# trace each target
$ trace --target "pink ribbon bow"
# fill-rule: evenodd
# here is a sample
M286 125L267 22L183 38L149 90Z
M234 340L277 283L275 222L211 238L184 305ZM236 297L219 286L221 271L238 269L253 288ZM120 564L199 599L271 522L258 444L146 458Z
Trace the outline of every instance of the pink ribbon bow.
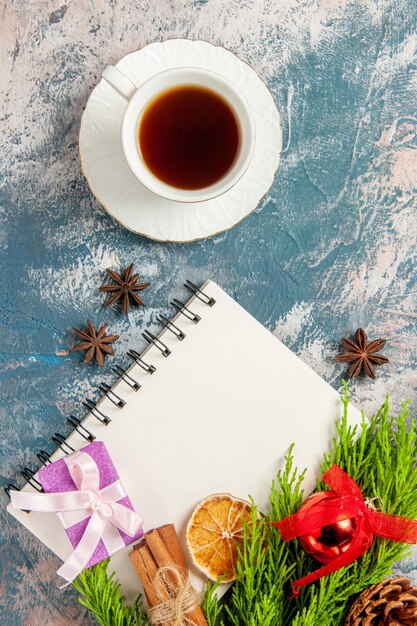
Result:
M73 481L77 487L77 491L57 493L34 493L14 491L10 493L13 506L18 509L48 512L59 512L66 528L90 516L88 524L80 541L74 551L56 573L62 577L70 584L86 566L101 539L110 555L126 546L119 532L120 529L129 536L135 535L143 524L139 516L133 511L117 502L127 495L119 480L100 490L99 486L100 480L99 469L94 459L84 452L76 452L64 458Z

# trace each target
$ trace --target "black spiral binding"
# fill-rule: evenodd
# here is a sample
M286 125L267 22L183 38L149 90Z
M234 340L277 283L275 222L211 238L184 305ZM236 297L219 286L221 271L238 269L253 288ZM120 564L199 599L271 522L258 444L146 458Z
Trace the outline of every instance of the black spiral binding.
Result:
M144 361L143 360L138 352L134 350L129 350L127 354L135 363L150 374L153 374L156 370L156 369L153 365L149 364Z
M111 423L111 419L107 416L99 409L97 407L97 403L87 397L86 400L82 402L83 406L99 421L106 426Z
M160 323L164 325L167 330L168 330L176 336L178 340L182 341L186 336L186 334L180 329L170 320L164 316L163 315L159 315L157 319Z
M185 304L174 298L172 302L171 303L178 312L179 313L183 315L192 322L197 323L201 320L201 317L197 314L191 311Z
M83 421L72 415L66 420L78 434L91 444L95 439L95 435L83 425ZM136 391L140 390L142 385L134 378L128 368L124 369L116 364L112 369L132 390ZM216 302L214 298L207 296L204 291L188 279L184 285L198 300L211 308ZM97 407L97 403L88 398L81 404L97 419L106 427L112 420ZM164 357L170 356L171 351L159 337L147 330L141 333L148 343L154 345ZM98 388L116 407L123 408L127 402L117 394L112 387L105 383L101 383ZM192 311L188 306L177 299L173 299L171 303L178 313L184 316L192 322L197 323L201 320L200 316ZM181 342L185 339L186 335L174 322L163 315L159 315L158 320L163 327L170 332ZM135 350L131 349L126 353L133 361L149 374L153 374L156 370L155 366L143 360L141 354ZM43 492L42 484L35 478L36 472L26 467L20 472L26 481L38 492ZM76 451L68 442L66 437L59 433L55 433L50 439L66 454ZM40 463L44 466L51 463L51 454L42 449L37 454ZM10 491L19 491L19 487L9 482L4 488L5 493L10 497Z
M195 297L205 304L211 307L217 302L214 298L210 297L206 294L198 287L192 282L186 279L184 286L195 295Z
M29 468L25 467L21 472L21 474L30 485L39 492L44 492L43 488L41 484L34 476L36 472L32 470Z
M122 368L122 367L116 365L112 368L115 373L117 373L120 378L135 391L137 391L141 388L141 384L136 381L127 371L127 370Z
M50 456L50 454L49 454L43 450L40 450L37 454L37 456L42 465L45 466L51 463Z
M9 499L10 499L10 491L20 491L19 487L11 483L10 483L4 487L4 491ZM30 511L28 510L23 509L21 510L27 514L30 514Z
M4 491L9 498L10 498L10 491L17 491L21 490L15 485L11 483L9 483L4 487Z
M81 420L74 416L70 416L70 418L67 418L67 422L72 426L74 430L78 432L84 439L90 443L94 441L96 437L83 425Z
M110 386L105 383L103 383L99 385L99 389L104 393L113 404L119 408L123 408L126 404L126 401L124 400L114 392Z
M155 345L160 351L164 357L168 357L171 353L171 351L160 339L150 332L146 330L146 331L142 333L142 336L151 344Z
M66 440L66 437L65 437L59 433L55 433L53 437L51 437L51 440L66 454L76 451L75 450Z

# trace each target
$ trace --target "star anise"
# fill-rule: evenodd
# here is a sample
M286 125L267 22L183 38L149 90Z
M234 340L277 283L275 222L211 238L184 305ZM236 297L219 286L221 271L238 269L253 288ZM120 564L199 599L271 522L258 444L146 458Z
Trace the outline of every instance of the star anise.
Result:
M77 351L85 350L86 354L84 359L84 363L88 363L94 358L101 368L104 364L105 356L114 354L113 348L109 345L115 342L120 337L117 335L106 335L107 323L103 324L99 330L97 331L93 324L88 319L87 324L87 329L86 331L71 327L74 333L83 340L73 348Z
M128 315L129 305L132 304L142 306L146 305L136 292L139 292L149 287L151 283L138 283L138 273L132 276L133 268L133 264L130 264L123 273L118 273L109 269L106 270L107 274L116 284L106 284L99 288L100 291L114 294L106 301L105 305L109 306L123 298L123 308L125 315Z
M345 351L335 358L340 362L353 362L349 368L348 373L349 378L353 379L360 374L362 370L365 375L374 379L376 375L375 370L375 365L381 365L389 362L388 358L377 353L386 345L386 340L382 339L376 339L368 344L366 332L360 327L356 332L355 337L356 341L346 338L342 338L342 344Z

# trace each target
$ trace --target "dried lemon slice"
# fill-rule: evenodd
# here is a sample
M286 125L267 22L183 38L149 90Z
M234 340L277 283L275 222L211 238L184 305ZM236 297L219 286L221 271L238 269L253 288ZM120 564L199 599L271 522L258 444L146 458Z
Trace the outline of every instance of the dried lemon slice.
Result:
M237 548L243 541L243 522L250 522L250 517L251 504L229 494L215 494L202 501L195 509L188 524L186 533L188 547L196 567L210 579L216 581L223 575L223 582L229 582L235 579L234 572L238 556Z

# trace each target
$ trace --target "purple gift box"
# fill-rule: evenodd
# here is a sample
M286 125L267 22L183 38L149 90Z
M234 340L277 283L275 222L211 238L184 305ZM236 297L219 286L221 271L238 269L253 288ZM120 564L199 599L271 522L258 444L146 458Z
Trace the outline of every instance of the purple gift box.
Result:
M71 492L77 490L66 463L77 452L66 455L66 460L62 459L47 465L40 470L38 476L43 488L46 493ZM79 450L90 456L95 462L99 471L99 490L103 489L119 480L119 476L104 443L100 441L95 441ZM76 548L82 537L88 524L90 517L86 512L86 517L73 525L64 529L73 547ZM102 539L100 539L98 544L86 566L88 568L109 557L110 555ZM118 529L125 546L135 542L143 536L143 529L141 528L134 536L130 536ZM134 507L127 495L116 502L134 512ZM63 522L64 517L62 513L57 513Z

